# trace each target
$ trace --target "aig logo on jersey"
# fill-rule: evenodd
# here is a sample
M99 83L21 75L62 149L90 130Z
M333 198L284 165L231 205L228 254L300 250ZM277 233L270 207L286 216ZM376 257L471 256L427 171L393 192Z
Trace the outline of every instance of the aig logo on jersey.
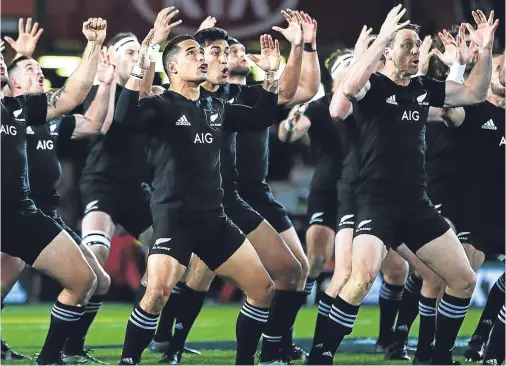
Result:
M406 120L409 121L419 121L419 112L415 110L416 111L405 110L402 116L402 121Z
M0 132L1 134L10 135L14 136L17 135L17 130L15 126L3 125L1 125Z
M202 144L206 144L204 143L211 144L213 141L213 135L210 133L197 133L195 136L194 143L197 144L197 143Z
M54 147L54 142L51 140L39 140L36 147L37 150L52 150Z

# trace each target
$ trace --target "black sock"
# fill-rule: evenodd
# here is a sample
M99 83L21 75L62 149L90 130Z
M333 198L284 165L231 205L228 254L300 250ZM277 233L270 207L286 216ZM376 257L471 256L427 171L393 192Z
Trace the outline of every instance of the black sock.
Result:
M467 298L463 299L452 296L445 293L442 298L439 304L436 322L436 340L433 360L434 364L448 364L451 360L451 351L453 348L460 328L467 313L471 298Z
M380 319L379 335L378 339L383 342L390 343L396 318L399 310L403 295L404 285L400 286L393 285L383 282L380 291L379 297Z
M292 324L286 331L283 335L282 342L282 346L285 350L289 351L292 347L293 343L293 332L296 319L298 313L303 306L306 302L307 298L311 293L314 285L317 279L309 279L308 277L304 292L300 292L300 303L298 308L293 309L296 311L293 315L293 319Z
M319 348L317 353L315 355L314 364L319 364L332 365L334 356L344 337L352 332L354 323L357 317L359 307L348 303L338 295L334 300L333 304L330 311L328 321L326 322L325 339L323 343L323 347ZM311 360L308 360L308 364L312 364Z
M150 314L143 310L138 303L132 312L127 325L124 343L121 358L121 364L139 364L142 354L145 349L149 345L153 338L159 316Z
M185 284L179 281L172 290L171 294L160 315L160 319L154 338L154 342L167 342L171 341L172 337L172 331L177 311L179 307L179 300L181 289Z
M306 298L310 295L315 284L317 280L317 278L307 278L306 284L304 289L304 293L305 297Z
M182 292L178 295L180 303L184 305L178 307L176 313L176 324L174 330L174 335L171 344L171 349L175 351L179 351L183 349L186 340L191 329L203 306L208 291L196 291L183 284L181 291Z
M260 338L265 327L269 316L269 309L255 307L246 302L245 302L238 316L236 326L237 351L236 356L236 365L253 365L254 361L254 356L257 349Z
M495 322L491 333L490 338L484 357L484 365L501 365L505 358L505 334L506 312L506 306L503 305Z
M505 274L503 274L496 282L490 291L486 304L481 316L477 327L473 335L472 339L479 337L486 342L488 339L490 332L500 310L504 303L505 293Z
M430 354L431 350L431 345L434 341L436 328L436 318L437 298L427 298L422 295L420 295L419 307L420 319L419 335L418 340L417 352L425 355Z
M76 355L81 354L84 350L84 345L86 336L91 325L102 305L103 300L105 297L105 295L95 295L91 297L88 303L84 309L84 313L78 321L77 321L72 333L71 333L66 341L63 354L68 355Z
M283 346L282 340L284 336L293 325L297 313L301 305L301 297L303 297L303 292L283 290L276 290L274 296L272 303L268 321L263 334L263 338L261 354L261 362L267 362L275 360L279 357L279 351Z
M397 319L394 338L398 344L402 345L407 343L409 332L413 323L418 315L418 305L422 283L422 279L417 277L412 274L407 281L400 306Z
M85 308L76 306L62 304L57 300L54 304L51 313L51 321L45 342L39 355L37 361L38 364L58 364L60 360L60 354L63 348L65 342L69 335L72 334L79 319L83 314Z
M318 309L318 313L315 328L312 346L310 353L310 359L318 354L318 349L323 347L323 343L326 335L325 333L326 329L326 323L328 320L329 315L334 299L322 291L319 296L320 298ZM308 364L313 364L312 362L308 362Z
M146 286L145 286L141 283L138 288L136 292L134 307L134 309L136 305L140 303L145 294L146 290Z

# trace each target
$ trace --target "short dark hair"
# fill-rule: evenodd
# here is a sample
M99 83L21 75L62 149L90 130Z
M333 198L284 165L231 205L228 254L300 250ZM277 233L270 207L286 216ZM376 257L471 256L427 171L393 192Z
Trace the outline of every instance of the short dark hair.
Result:
M396 33L402 30L411 30L415 32L418 36L420 33L421 28L419 25L410 23L399 29ZM388 47L391 47L393 44L395 40L395 36L389 44Z
M170 40L167 44L164 50L162 55L162 59L164 70L168 76L169 75L167 67L169 61L173 60L178 54L180 50L179 44L184 41L189 40L196 40L193 36L189 34L180 34Z
M219 40L228 41L229 37L227 32L220 28L215 27L203 29L194 34L195 39L202 47L206 47L213 42Z
M13 60L12 61L9 65L7 69L8 74L9 74L17 68L19 63L26 60L34 60L32 57L28 56L21 56Z
M119 41L125 38L129 37L133 37L137 38L134 33L130 32L120 32L113 36L106 44L107 47L113 46L115 44Z

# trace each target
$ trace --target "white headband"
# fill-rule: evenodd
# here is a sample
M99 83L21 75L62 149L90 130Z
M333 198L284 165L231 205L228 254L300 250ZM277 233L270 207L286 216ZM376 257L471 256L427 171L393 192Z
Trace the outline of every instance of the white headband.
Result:
M122 47L129 43L134 42L138 42L137 38L133 36L129 36L129 37L124 38L115 43L113 47L115 54L119 54L118 53Z
M331 69L331 74L332 78L335 78L336 74L344 69L345 63L345 62L350 60L353 61L353 56L350 52L345 54L338 57Z

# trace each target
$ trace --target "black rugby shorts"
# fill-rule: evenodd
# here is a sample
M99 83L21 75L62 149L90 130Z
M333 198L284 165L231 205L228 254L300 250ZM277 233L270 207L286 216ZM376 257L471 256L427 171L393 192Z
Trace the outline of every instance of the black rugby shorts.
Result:
M260 185L241 186L239 190L240 196L255 210L279 233L281 233L293 227L293 225L288 215L286 210L274 197L269 185L266 182Z
M387 247L396 250L403 242L412 251L415 253L426 244L447 232L451 228L428 199L421 199L417 201L407 202L389 203L367 202L357 201L357 212L356 216L354 237L365 234L373 235L381 240Z
M225 214L222 210L203 212L187 212L183 213L170 210L161 210L157 207L153 212L154 221L153 226L154 230L153 243L150 250L150 254L162 254L171 256L184 266L188 266L192 252L194 253L213 271L224 263L239 249L246 239L244 234Z
M229 219L235 224L247 235L254 231L264 220L262 216L257 212L239 196L238 192L237 191L227 194L226 192L223 199L223 204L225 212Z
M326 191L311 189L308 197L307 216L309 226L316 225L326 226L332 230L336 231L336 225L338 204L337 201L337 190Z
M62 227L52 219L44 214L36 208L32 201L23 203L22 207L15 205L9 206L2 204L1 231L1 251L14 257L18 257L24 261L28 265L32 266L41 253L62 231Z
M152 225L153 221L150 206L151 192L149 186L143 183L135 186L127 185L121 187L98 180L91 183L82 182L80 186L83 201L85 208L84 215L93 212L103 212L108 214L112 219L115 224L119 224L134 237L136 238Z

